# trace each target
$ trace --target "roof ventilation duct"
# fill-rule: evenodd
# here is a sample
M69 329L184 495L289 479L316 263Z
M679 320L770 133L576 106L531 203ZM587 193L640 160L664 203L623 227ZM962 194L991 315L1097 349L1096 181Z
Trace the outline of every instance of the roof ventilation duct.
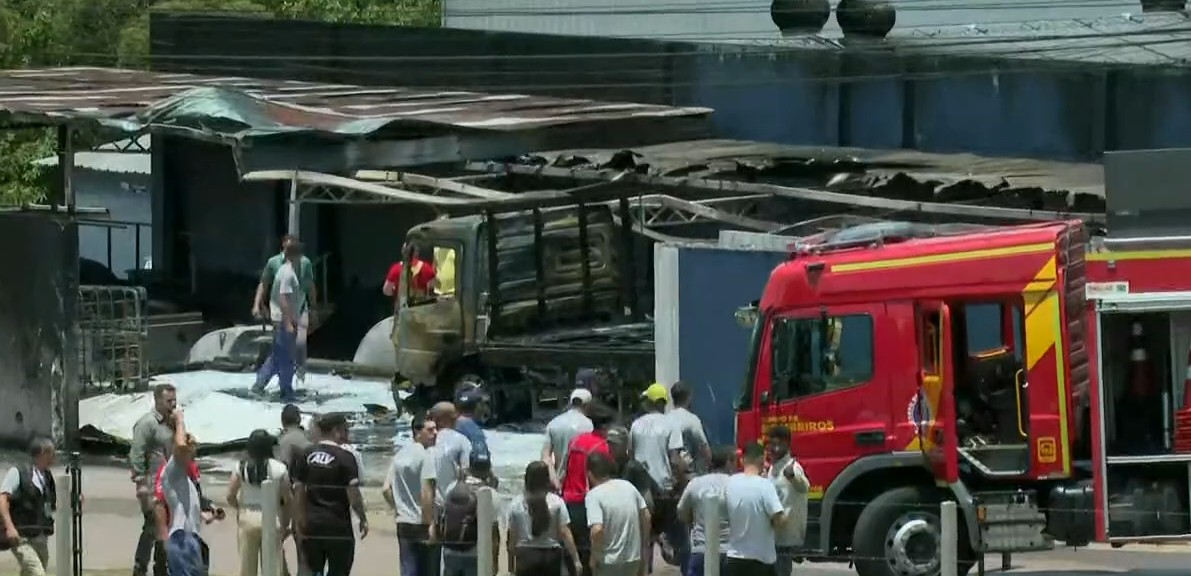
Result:
M772 0L770 12L772 20L784 36L818 34L830 18L831 8L829 0Z

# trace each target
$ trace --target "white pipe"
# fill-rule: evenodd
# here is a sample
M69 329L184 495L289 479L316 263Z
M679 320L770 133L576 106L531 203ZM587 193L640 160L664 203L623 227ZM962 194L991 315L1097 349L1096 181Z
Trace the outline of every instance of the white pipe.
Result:
M495 567L493 563L493 551L495 543L492 534L492 527L496 522L496 518L494 502L494 490L486 487L477 490L477 576L495 576Z
M956 504L952 501L944 501L941 506L941 553L940 557L941 567L940 576L957 576L958 566L958 540L959 534L957 520Z
M73 490L73 483L70 474L62 474L55 477L56 501L56 509L54 515L55 572L56 576L73 576L74 570L73 562L74 558L73 552L74 528L71 497Z
M261 568L263 576L281 576L281 546L279 524L279 511L280 501L279 486L277 482L270 479L263 482L261 486L261 512L262 520Z
M719 563L721 545L720 538L720 529L723 513L721 497L717 495L707 499L702 502L700 514L704 529L705 538L704 549L704 576L719 576L720 570L720 561Z

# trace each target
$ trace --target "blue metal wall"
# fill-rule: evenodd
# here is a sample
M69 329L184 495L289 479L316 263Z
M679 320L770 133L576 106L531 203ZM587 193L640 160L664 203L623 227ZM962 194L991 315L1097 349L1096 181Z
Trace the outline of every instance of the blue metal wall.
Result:
M675 94L677 104L714 107L713 121L718 136L792 144L915 149L934 152L968 152L987 155L1084 160L1097 160L1105 150L1191 147L1191 73L1143 67L1106 69L1091 63L1085 68L1040 69L1040 63L966 58L852 55L837 51L809 49L779 53L710 45L682 71L688 81ZM838 79L857 77L867 80L840 84Z
M693 410L702 420L712 445L734 443L734 413L731 407L745 378L750 332L736 323L735 313L738 308L760 298L763 287L774 267L787 256L782 253L739 251L711 248L678 248L679 376L694 391Z

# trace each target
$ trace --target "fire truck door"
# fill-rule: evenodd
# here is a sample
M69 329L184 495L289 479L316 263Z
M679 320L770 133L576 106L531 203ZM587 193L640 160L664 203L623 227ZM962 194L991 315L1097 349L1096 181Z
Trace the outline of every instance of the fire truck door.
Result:
M895 337L896 323L886 317L886 305L876 303L800 310L776 319L772 327L773 409L763 416L763 428L782 424L790 428L794 448L811 482L811 498L821 498L822 490L849 464L859 457L887 452L891 441L892 415L888 398L888 370L882 368L877 344Z
M921 365L919 380L919 390L918 409L913 411L919 437L919 445L926 456L938 481L950 484L958 481L958 446L954 389L953 334L950 310L946 303L935 301L921 303L918 307L917 316Z

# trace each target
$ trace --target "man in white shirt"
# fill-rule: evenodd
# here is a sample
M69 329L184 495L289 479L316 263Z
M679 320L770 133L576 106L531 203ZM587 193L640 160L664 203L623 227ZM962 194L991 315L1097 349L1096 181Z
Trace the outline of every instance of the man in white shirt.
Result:
M400 575L405 576L435 576L437 572L437 548L430 546L428 525L423 522L421 495L423 473L431 461L428 455L436 440L437 428L435 423L417 415L410 423L414 441L402 447L394 456L382 489L382 494L396 517L400 564Z
M29 450L31 463L11 468L0 483L0 521L4 530L4 549L11 549L20 569L20 576L46 576L49 553L48 546L48 537L54 534L53 512L56 508L56 488L50 470L55 462L55 447L51 439L38 437L31 442Z
M785 426L774 426L766 433L766 446L771 464L767 476L774 485L783 505L786 521L777 533L776 550L777 555L776 570L777 576L790 576L796 551L803 546L806 528L809 486L809 481L802 467L790 451L791 431Z
M271 355L260 367L252 392L263 394L268 383L275 374L278 378L282 403L292 403L296 402L292 385L296 367L295 356L299 329L305 330L309 319L306 300L298 272L302 256L302 245L295 240L284 246L285 261L277 271L274 281L275 288L270 301L270 315L274 323Z
M545 428L546 439L542 452L542 461L550 465L551 479L556 488L561 488L561 480L565 475L567 457L571 441L580 434L594 430L592 422L585 412L585 408L592 399L591 391L583 388L576 388L571 392L568 410L553 418Z
M591 452L587 458L587 476L591 488L585 498L585 510L590 531L591 547L590 565L593 576L645 576L647 567L641 556L650 531L650 514L643 498L631 483L614 477L616 466L612 458L602 452Z
M718 562L723 574L724 553L729 537L729 526L725 518L721 518L720 527L720 552L718 558L705 559L705 545L707 529L704 514L708 503L713 502L718 506L722 506L728 481L735 468L735 448L726 445L713 451L710 460L710 471L706 474L696 477L685 487L677 506L678 517L685 524L690 526L690 556L684 574L688 576L703 576L705 561Z
M775 530L780 528L785 519L785 512L773 483L762 475L765 456L764 448L757 443L746 446L742 459L744 470L730 478L725 488L724 510L730 527L723 576L775 576L776 550Z

